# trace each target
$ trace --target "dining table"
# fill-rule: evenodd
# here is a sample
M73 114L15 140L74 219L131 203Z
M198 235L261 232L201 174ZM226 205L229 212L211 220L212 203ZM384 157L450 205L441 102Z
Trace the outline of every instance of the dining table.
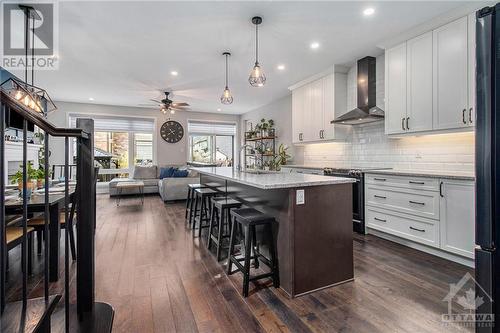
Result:
M60 186L49 187L49 233L48 237L49 241L49 282L58 282L60 270L59 260L60 250L60 236L61 234L60 217L59 211L64 208L65 202L65 198L64 187ZM30 197L27 203L28 214L39 213L45 213L45 194L43 190L41 191L35 191ZM23 208L23 200L20 198L11 198L5 200L5 214L7 215L22 214ZM69 202L73 202L73 198L75 194L75 187L69 187Z

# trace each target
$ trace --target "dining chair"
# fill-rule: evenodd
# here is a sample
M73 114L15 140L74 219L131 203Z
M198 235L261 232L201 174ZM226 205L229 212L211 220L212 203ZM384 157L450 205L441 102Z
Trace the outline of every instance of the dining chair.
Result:
M22 244L23 236L23 228L15 226L7 226L5 229L6 242L7 246L7 252ZM27 230L28 250L28 274L30 275L32 274L33 248L33 234L34 228L28 226ZM9 258L7 254L7 270L9 266Z

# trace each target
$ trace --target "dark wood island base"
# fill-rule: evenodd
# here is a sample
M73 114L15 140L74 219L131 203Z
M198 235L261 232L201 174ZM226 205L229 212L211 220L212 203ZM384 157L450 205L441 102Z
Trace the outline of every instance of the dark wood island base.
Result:
M200 178L200 183L224 193L229 197L239 200L245 205L274 216L277 222L274 228L274 234L279 264L280 287L292 298L353 280L352 192L352 183L341 183L327 185L265 189L209 174L201 173ZM304 204L297 204L297 193L300 189L304 191ZM263 239L264 234L257 232L260 237L258 241L264 244L263 253L268 239Z

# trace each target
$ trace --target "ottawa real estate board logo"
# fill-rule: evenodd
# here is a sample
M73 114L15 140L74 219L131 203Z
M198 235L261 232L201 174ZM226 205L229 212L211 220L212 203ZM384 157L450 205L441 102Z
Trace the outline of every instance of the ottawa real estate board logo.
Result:
M25 68L39 70L58 70L58 8L57 1L17 1L1 0L0 15L1 61L0 66L8 70L24 70ZM27 25L30 31L25 31ZM29 52L26 58L26 48Z
M484 288L475 280L471 274L467 272L457 283L451 283L448 294L444 297L443 301L448 303L448 312L442 315L442 322L446 325L452 324L471 328L486 327L494 327L495 321L494 315L492 312L492 298Z

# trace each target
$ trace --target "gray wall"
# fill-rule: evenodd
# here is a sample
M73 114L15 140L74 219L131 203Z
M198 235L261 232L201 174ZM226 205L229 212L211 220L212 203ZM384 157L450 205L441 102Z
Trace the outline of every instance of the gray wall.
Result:
M262 118L269 119L273 119L275 124L276 134L278 136L277 143L277 147L282 143L289 147L288 152L293 158L295 155L294 147L292 143L292 98L290 94L269 104L241 115L241 120L240 124L241 132L241 143L244 143L244 137L245 125L249 120L255 126Z
M182 164L186 163L188 155L187 120L193 120L226 121L235 122L238 126L240 118L240 115L229 115L213 113L205 113L185 111L183 112L178 111L173 115L164 115L157 109L116 106L93 104L62 102L56 102L58 109L48 115L48 119L57 126L68 126L68 114L72 113L85 114L116 115L122 116L151 117L155 118L156 122L156 144L155 159L158 164ZM186 134L180 142L173 144L167 143L161 137L159 131L160 127L169 117L173 120L177 121L183 125ZM64 162L64 140L57 138L51 138L50 144L51 156L51 163L59 164ZM239 125L235 142L235 149L238 149Z

